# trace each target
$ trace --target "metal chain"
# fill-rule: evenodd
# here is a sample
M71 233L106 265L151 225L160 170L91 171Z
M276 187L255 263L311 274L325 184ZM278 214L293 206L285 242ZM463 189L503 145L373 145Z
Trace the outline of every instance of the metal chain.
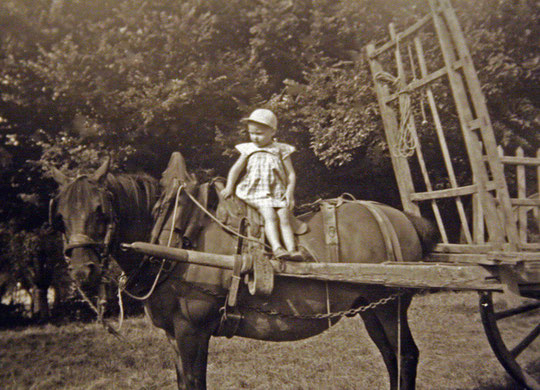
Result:
M399 291L397 293L360 307L347 310L328 313L322 313L301 315L289 314L284 313L274 310L266 310L258 307L246 306L241 306L261 314L272 316L276 316L284 318L301 319L309 320L316 319L330 319L343 317L345 316L352 317L360 313L386 304L405 294L405 291Z
M310 320L315 319L332 319L346 316L348 317L352 317L362 312L382 306L399 297L404 295L407 291L401 290L398 292L374 302L359 307L341 311L326 313L307 314L303 315L283 313L279 311L271 309L265 309L258 307L239 304L240 307L265 315L286 318ZM213 296L217 298L225 298L227 294L218 293L189 282L181 281L181 282L198 291L207 295Z

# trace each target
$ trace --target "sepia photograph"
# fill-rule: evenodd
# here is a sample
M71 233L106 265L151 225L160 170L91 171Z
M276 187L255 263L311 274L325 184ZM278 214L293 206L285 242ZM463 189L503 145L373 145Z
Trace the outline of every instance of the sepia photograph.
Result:
M533 0L0 0L0 390L540 390L540 1Z

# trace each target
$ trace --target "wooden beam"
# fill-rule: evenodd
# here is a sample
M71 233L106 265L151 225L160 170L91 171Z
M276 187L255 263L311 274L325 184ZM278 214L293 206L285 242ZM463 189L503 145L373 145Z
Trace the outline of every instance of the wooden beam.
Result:
M445 253L468 254L479 254L484 255L488 252L493 251L493 246L488 244L478 245L480 244L444 244L440 243L442 244L437 244L434 250L435 253Z
M385 103L391 102L399 97L401 93L405 92L411 92L424 86L430 83L447 74L447 68L442 68L428 75L423 76L421 79L414 80L406 86L399 92L394 93L385 98ZM453 69L459 69L462 65L461 61L456 61L453 65Z
M416 201L424 201L433 199L446 198L456 197L460 196L469 195L479 192L479 187L476 183L472 185L464 186L455 188L451 188L442 190L438 190L412 193L411 196L411 200Z
M530 284L540 282L540 254L484 251L484 253L454 254L436 253L432 255L440 258L458 256L460 263L418 262L388 262L376 264L364 263L331 263L297 262L268 260L276 276L371 285L381 285L389 287L421 289L474 290L502 291L503 287L499 278L497 265L503 264L510 267L520 279ZM130 244L122 244L122 248L173 261L232 270L236 261L242 261L243 273L248 272L249 256L215 254L169 247L141 242L135 242ZM493 261L486 265L479 265L481 261ZM526 265L521 267L520 261Z
M278 272L280 276L362 284L419 289L428 288L451 290L477 290L502 291L502 286L492 271L482 266L469 264L465 265L452 265L437 263L423 263L419 262L371 264L349 263L302 263L286 262L283 269Z
M521 244L527 242L528 223L527 218L527 211L524 207L519 207L517 211L518 231ZM516 166L516 175L517 195L518 199L526 198L526 185L525 166L520 164ZM520 158L524 158L524 153L522 148L519 146L516 150L516 157ZM512 205L514 204L511 200Z
M520 198L511 198L511 201L512 205L516 206L535 207L540 207L540 199Z
M431 21L431 15L427 13L424 17L407 29L400 33L398 37L384 44L380 48L372 50L368 55L369 59L373 59L378 56L382 53L392 48L399 42L403 40L409 36L413 34L420 29L429 22Z
M540 166L540 158L530 157L523 157L515 156L517 157L509 156L501 156L501 160L504 164L515 165L523 165L536 166Z

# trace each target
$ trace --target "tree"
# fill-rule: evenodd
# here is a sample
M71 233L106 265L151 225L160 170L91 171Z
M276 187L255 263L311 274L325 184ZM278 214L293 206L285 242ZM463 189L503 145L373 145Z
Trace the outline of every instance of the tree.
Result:
M59 235L46 226L30 231L21 230L14 232L13 227L2 226L0 230L1 241L3 249L0 256L2 272L11 275L11 290L18 284L32 295L32 314L41 320L49 319L50 313L48 298L49 288L53 287L57 296L64 294L68 287L68 282L65 278L66 264L63 257Z

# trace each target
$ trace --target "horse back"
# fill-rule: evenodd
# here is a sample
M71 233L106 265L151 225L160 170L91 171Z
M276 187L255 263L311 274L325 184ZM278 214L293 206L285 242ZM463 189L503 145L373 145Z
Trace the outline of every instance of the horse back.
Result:
M387 250L383 230L371 211L360 202L344 202L335 207L335 225L337 236L337 256L332 254L332 246L328 238L329 223L322 210L307 214L301 218L308 226L308 232L299 237L299 245L307 250L316 262L328 262L379 263L387 260ZM409 218L402 212L389 206L377 204L377 208L386 216L395 232L397 237L402 255L404 261L417 261L421 259L423 254L421 242L414 226Z

